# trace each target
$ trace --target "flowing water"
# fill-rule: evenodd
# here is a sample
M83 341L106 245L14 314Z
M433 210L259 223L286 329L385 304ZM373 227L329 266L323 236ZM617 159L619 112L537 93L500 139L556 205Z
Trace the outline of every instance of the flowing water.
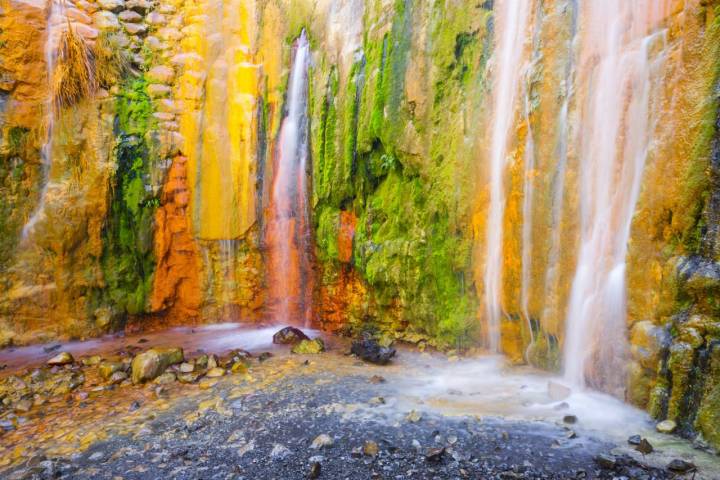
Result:
M566 334L564 350L565 378L571 384L582 386L586 384L619 393L624 386L623 366L626 362L626 290L625 277L627 246L632 218L652 135L651 95L656 72L663 67L665 32L659 25L666 13L670 2L663 0L634 1L612 0L604 2L582 2L580 9L582 44L578 71L580 120L580 245L566 318Z
M66 4L64 0L50 0L49 4L44 56L48 85L48 97L46 101L46 109L45 118L47 133L46 141L41 148L42 174L42 182L38 205L22 229L22 241L27 240L37 223L44 214L47 195L50 184L50 171L52 164L53 137L56 111L54 98L53 83L60 34L63 27L64 12Z
M505 169L511 135L514 125L516 102L524 68L523 56L530 13L531 0L508 1L496 2L496 20L494 25L496 50L493 77L493 99L491 129L489 169L490 206L487 224L486 262L484 275L485 287L485 311L488 334L488 345L491 350L498 351L500 343L500 324L502 313L501 293L502 287L503 243L503 227L506 198L505 189Z
M295 56L289 81L287 99L287 113L279 132L279 145L271 196L271 210L266 235L268 250L268 285L272 320L277 322L308 325L311 318L311 307L312 277L308 254L311 244L311 234L309 221L308 192L308 159L309 155L308 134L308 70L310 62L309 42L304 31L296 42Z

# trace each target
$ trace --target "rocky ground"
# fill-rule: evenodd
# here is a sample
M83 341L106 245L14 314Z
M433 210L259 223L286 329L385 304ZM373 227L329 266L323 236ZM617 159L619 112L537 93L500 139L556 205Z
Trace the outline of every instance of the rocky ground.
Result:
M667 469L647 466L630 457L612 454L612 442L575 432L572 425L542 421L517 421L471 416L448 416L431 409L406 410L391 405L403 368L371 365L347 354L347 345L331 343L330 352L310 355L291 354L287 348L275 349L272 357L254 355L247 369L211 379L205 376L187 384L165 380L142 385L118 384L112 389L96 390L91 398L83 389L93 390L93 374L87 370L88 381L60 401L49 401L23 413L4 413L0 474L2 478L144 479L167 478L192 479L447 479L478 478L517 479L621 478L644 479L692 478Z

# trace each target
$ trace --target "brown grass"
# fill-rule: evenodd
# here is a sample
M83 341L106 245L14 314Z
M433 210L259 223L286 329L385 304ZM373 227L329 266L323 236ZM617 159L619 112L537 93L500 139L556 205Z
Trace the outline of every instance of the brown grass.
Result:
M65 108L76 104L82 100L94 94L97 88L96 66L94 56L85 39L76 32L68 21L68 28L62 33L59 43L55 68L53 74L52 85L55 103L60 108Z
M117 83L121 78L129 73L131 69L131 63L128 55L121 45L117 35L107 32L102 32L96 40L93 50L96 68L96 72L98 84L103 88L108 89Z

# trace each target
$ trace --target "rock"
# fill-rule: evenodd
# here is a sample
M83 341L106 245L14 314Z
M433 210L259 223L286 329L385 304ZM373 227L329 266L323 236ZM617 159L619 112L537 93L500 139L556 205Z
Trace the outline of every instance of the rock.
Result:
M133 412L139 409L141 406L140 402L136 401L133 401L130 406L129 409L130 412Z
M191 372L193 373L181 373L177 375L177 378L180 383L186 383L184 384L192 383L196 382L199 377L200 377L200 373L196 372Z
M386 382L386 379L383 377L379 375L372 375L374 376L370 377L370 383L375 384L381 384Z
M134 11L130 10L124 10L118 15L118 19L123 22L130 23L137 23L142 22L143 16Z
M425 457L425 461L432 463L437 463L441 460L444 455L446 450L444 446L439 448L431 448L426 452Z
M237 361L232 365L230 369L232 373L245 373L249 370L248 369L247 365L243 362L241 361Z
M95 356L86 357L82 358L81 361L84 366L94 366L99 365L102 361L102 357L98 355L93 355Z
M132 380L135 384L154 379L164 372L167 367L174 364L181 363L184 359L183 351L179 348L153 348L135 356L132 362Z
M647 439L643 438L642 438L638 445L634 449L645 455L652 453L654 449Z
M125 30L129 35L137 36L141 36L146 34L148 29L144 24L136 23L127 23L123 25Z
M54 366L60 366L74 363L74 357L68 352L62 352L47 361L47 365Z
M565 415L563 418L563 422L567 424L575 424L577 421L577 417L574 415Z
M316 461L312 462L311 461L310 468L308 474L308 479L316 479L320 476L321 470L321 466L320 462Z
M295 354L317 354L322 353L325 349L323 339L318 338L311 340L303 340L298 343L292 347L291 352Z
M115 31L119 30L120 24L115 14L109 11L97 11L93 16L94 22L94 26L100 30Z
M207 357L206 368L209 370L213 369L217 367L218 367L218 360L216 356L214 355L210 355Z
M97 3L101 9L117 13L121 11L125 8L125 0L99 0Z
M319 434L313 441L310 448L315 449L319 449L332 446L334 442L333 438L326 434Z
M384 397L378 396L379 397L374 397L369 400L369 403L375 405L382 405L386 403Z
M676 421L671 420L666 420L659 422L656 426L656 430L661 433L670 434L674 432L677 427Z
M293 327L289 326L280 330L273 335L273 344L294 345L304 340L310 340L308 336L303 333L300 329Z
M20 400L14 404L14 410L19 413L26 413L30 411L33 405L33 401L28 399L24 399Z
M361 340L352 342L351 352L363 360L378 365L385 365L389 362L391 358L395 356L396 352L395 348L384 347L368 336L366 336Z
M113 373L124 370L124 364L121 362L107 361L101 363L98 367L98 373L100 377L106 380L110 378Z
M175 70L169 66L158 65L149 70L146 75L150 82L161 84L171 84L175 77Z
M377 443L373 441L365 441L362 450L363 454L367 456L376 456L379 452L379 447Z
M169 86L160 84L150 84L147 88L148 95L154 99L168 96L173 91Z
M123 371L114 371L116 372L112 373L108 379L109 383L113 385L119 384L128 379L128 375Z
M594 457L594 462L602 468L607 469L613 469L617 466L617 462L614 456L605 454L600 454Z
M270 352L263 352L259 354L258 359L259 362L263 362L267 360L273 356L274 355Z
M158 12L153 11L147 15L146 20L145 20L147 24L153 26L158 27L163 26L167 24L167 20L166 16Z
M194 371L195 369L195 364L185 362L180 365L179 370L182 373L190 373Z
M225 369L224 369L220 367L214 367L216 368L211 368L206 374L207 377L211 378L215 378L224 376L226 373Z
M270 454L271 459L276 460L282 460L286 458L291 455L291 451L286 447L280 444L275 444Z
M153 4L148 0L127 0L125 6L127 9L132 10L140 14L145 14L153 8Z
M153 383L160 385L164 385L169 384L175 382L177 377L174 373L170 372L165 372L154 379Z
M667 469L673 472L680 473L687 473L696 470L696 466L692 463L681 459L674 459L668 464Z
M571 389L563 385L553 381L548 381L548 396L554 401L560 401L565 399L569 397L572 393Z
M408 422L415 423L419 422L422 418L421 414L415 410L411 410L406 416L405 418Z
M628 438L628 444L636 446L639 445L642 439L640 435L633 435Z

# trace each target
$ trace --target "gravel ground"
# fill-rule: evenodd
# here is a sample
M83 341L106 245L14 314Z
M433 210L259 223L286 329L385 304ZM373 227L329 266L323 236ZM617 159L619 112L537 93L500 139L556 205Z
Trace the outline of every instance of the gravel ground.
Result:
M307 365L297 358L283 375L248 389L240 389L228 377L196 396L173 395L169 408L155 412L152 402L132 404L130 409L150 413L149 418L136 432L113 435L81 452L53 458L37 455L19 465L0 473L0 478L135 479L307 479L564 479L585 478L652 479L681 478L667 471L643 466L628 457L597 457L609 453L613 447L611 443L581 435L574 439L572 430L553 423L438 415L429 411L407 413L385 408L383 395L388 395L388 384L371 377L382 371L378 366L347 373L330 372L314 363ZM291 360L275 358L266 364L289 364ZM317 441L325 445L313 449L313 442L319 435L328 435Z

